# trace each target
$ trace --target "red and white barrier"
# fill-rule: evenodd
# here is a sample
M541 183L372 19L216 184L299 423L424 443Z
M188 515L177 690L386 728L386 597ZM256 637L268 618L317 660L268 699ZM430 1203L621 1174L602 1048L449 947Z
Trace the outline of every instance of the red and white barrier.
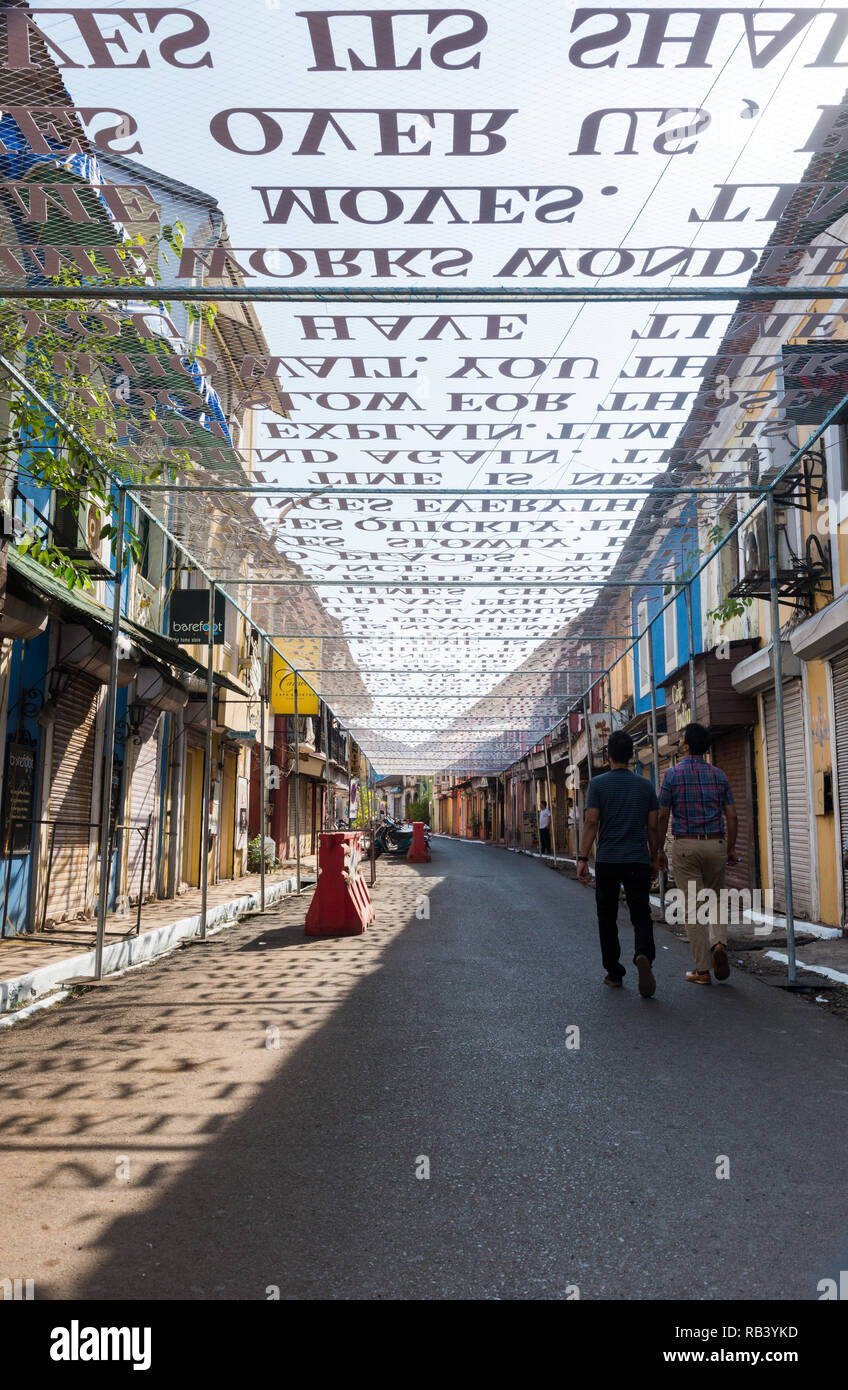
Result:
M416 820L413 824L413 836L412 843L407 853L407 862L419 863L431 861L431 855L424 836L424 823Z
M340 831L319 834L318 881L306 918L305 935L310 936L330 936L362 934L374 917L375 911L365 881L358 872L361 859L361 832Z

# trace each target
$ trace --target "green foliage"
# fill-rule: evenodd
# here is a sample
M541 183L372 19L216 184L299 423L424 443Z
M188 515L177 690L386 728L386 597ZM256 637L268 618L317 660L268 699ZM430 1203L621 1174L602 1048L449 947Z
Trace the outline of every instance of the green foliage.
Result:
M37 395L26 390L7 372L0 388L0 467L9 479L16 476L22 451L28 450L27 472L32 480L63 495L65 502L81 509L93 508L102 523L101 535L115 546L115 526L111 523L114 480L139 487L162 476L165 468L160 455L161 441L143 426L156 415L153 408L129 408L125 392L112 388L116 352L128 349L141 359L166 346L140 337L108 302L108 289L104 289L104 304L81 299L73 292L84 283L82 274L66 268L46 283L67 287L67 299L0 301L0 354L24 375ZM41 516L28 523L17 547L72 586L92 587L86 568L60 551L52 542L48 518ZM146 283L151 267L140 269L136 252L144 243L140 236L111 248L127 266L127 274L116 282L126 286ZM161 229L164 242L179 255L186 230L178 223ZM135 529L128 524L124 540L133 559L141 558L141 540ZM168 466L181 470L192 467L187 450L169 450ZM203 306L199 313L209 325L214 321L215 308ZM58 415L71 428L60 430L54 421ZM103 273L94 248L87 255ZM126 447L128 436L134 440L132 453Z
M261 835L257 835L254 839L248 841L247 852L247 870L252 873L259 872L261 864ZM265 837L265 860L266 870L272 870L281 862L277 858L275 841L270 837Z
M752 604L753 599L749 597L737 597L725 596L714 609L708 611L706 616L723 624L737 617L742 617ZM726 533L720 523L716 523L708 528L706 535L711 549L717 548L721 543Z
M411 802L406 812L406 818L410 823L416 820L430 823L430 804L428 800L418 800Z
M713 609L708 611L706 617L724 623L734 618L743 616L753 602L752 597L733 597L727 596Z

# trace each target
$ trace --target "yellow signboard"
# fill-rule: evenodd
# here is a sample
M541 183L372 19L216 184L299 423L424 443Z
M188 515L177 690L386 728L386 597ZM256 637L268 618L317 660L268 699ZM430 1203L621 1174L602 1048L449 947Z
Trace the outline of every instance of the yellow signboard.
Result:
M321 638L284 639L272 638L273 644L285 659L273 651L269 691L271 710L277 714L294 714L295 691L293 667L304 673L305 678L297 677L297 702L299 715L317 715L319 711L318 689L320 684Z

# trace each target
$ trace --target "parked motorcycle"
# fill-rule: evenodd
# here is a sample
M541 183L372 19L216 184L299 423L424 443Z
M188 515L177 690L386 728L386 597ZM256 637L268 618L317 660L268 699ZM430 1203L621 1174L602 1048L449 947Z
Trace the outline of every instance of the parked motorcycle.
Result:
M406 854L412 843L413 831L411 826L406 826L386 818L380 824L376 830L374 839L375 853L379 854L383 852L394 856Z
M382 820L375 834L375 853L379 854L384 851L389 854L396 855L406 854L412 843L414 831L412 823L408 822L399 822L387 816ZM430 833L429 825L425 824L424 829L425 842L429 845Z

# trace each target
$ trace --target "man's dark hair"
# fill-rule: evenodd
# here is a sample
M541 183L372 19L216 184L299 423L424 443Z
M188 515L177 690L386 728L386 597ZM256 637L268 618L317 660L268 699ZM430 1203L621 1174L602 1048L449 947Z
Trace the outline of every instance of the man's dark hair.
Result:
M612 733L609 738L607 746L608 755L611 761L618 763L624 763L629 762L633 754L633 741L630 735L620 730Z
M697 723L690 723L683 729L682 740L688 746L691 753L698 756L703 756L708 750L711 742L709 731L703 726Z

